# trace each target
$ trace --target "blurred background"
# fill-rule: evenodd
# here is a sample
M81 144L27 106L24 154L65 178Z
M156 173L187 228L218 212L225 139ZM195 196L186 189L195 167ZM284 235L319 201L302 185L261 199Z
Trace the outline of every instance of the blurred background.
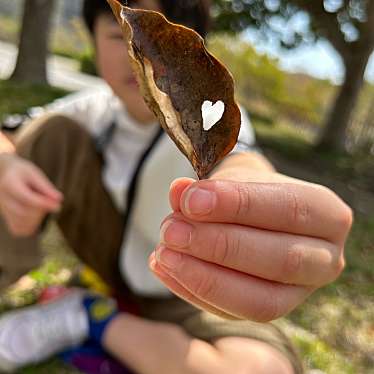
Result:
M306 303L285 319L277 322L293 339L308 368L318 373L374 373L374 68L374 1L366 0L212 0L213 31L206 40L210 50L227 65L235 77L238 98L248 111L255 128L260 146L279 171L295 177L326 185L335 191L354 208L356 220L347 248L347 267L342 277L336 282L313 295ZM89 36L79 18L82 0L0 0L0 118L10 129L21 117L8 117L12 114L24 115L33 107L41 106L70 92L103 84L95 75L94 55ZM30 303L45 285L65 283L71 276L77 260L66 254L66 246L53 225L43 243L48 256L43 267L24 278L6 294L1 296L1 309L6 310ZM57 362L50 362L40 367L27 369L25 373L72 373Z

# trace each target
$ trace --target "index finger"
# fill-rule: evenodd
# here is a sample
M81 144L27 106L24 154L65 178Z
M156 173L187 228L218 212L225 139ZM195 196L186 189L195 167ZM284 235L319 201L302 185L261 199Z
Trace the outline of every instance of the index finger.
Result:
M338 239L344 242L352 222L352 215L350 209L331 191L324 187L310 184L272 183L241 183L229 181L218 181L213 180L197 182L184 191L181 197L181 211L189 219L205 222L232 223L264 229L316 237L334 241Z
M56 201L51 199L37 192L25 185L20 184L16 186L15 185L11 193L12 197L18 201L22 205L36 209L48 211L56 211L60 209L61 202Z

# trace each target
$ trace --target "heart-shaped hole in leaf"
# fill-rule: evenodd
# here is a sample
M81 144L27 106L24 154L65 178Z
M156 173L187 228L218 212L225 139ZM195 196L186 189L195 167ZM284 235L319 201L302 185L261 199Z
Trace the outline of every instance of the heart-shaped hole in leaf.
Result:
M224 158L232 149L236 143L240 129L241 119L240 110L234 99L234 85L232 76L222 64L206 50L203 39L194 31L185 27L168 22L164 16L157 12L147 10L133 9L123 6L119 0L108 0L123 30L133 68L146 102L158 118L162 126L183 153L187 156L200 178L206 177L218 162ZM205 102L220 103L218 109L225 107L220 118L213 116L217 120L209 131L204 131L204 122L202 107Z
M219 101L214 104L210 101L204 101L203 106L202 104L202 109L203 127L205 131L208 131L213 127L222 119L225 109L225 104L221 101Z

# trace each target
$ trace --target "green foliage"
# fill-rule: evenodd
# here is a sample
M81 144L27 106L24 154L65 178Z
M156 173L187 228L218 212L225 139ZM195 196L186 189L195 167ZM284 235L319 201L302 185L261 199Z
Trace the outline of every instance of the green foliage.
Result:
M242 31L249 27L253 27L260 31L265 38L270 37L277 39L282 47L293 48L304 42L311 42L320 37L327 38L344 58L348 48L354 48L357 41L361 38L366 39L372 31L367 24L370 18L370 2L365 0L319 1L291 0L271 0L267 1L259 0L214 0L214 24L217 31ZM292 23L293 19L301 10L309 15L304 29L294 27Z
M76 53L66 49L56 49L52 52L59 56L69 58L74 60L78 62L79 66L79 71L83 73L91 75L96 76L98 75L96 67L94 52L88 48L85 52Z
M15 21L15 20L8 16L0 15L0 40L6 41L9 42L16 43L18 38L19 28L20 27L19 23Z
M96 66L94 52L89 50L87 52L81 55L80 55L78 60L80 64L80 71L87 74L96 76L98 74Z
M74 18L69 21L68 24L57 27L53 30L51 37L50 50L55 54L73 59L78 60L81 55L87 53L87 50L91 50L91 37L88 33L83 23L80 19Z
M253 27L261 31L264 37L272 36L279 40L282 45L288 48L297 46L306 36L301 32L294 30L290 33L291 29L286 32L275 25L273 21L277 19L286 24L297 12L298 8L292 5L289 1L281 0L274 1L252 0L236 0L232 1L222 0L214 0L214 25L216 31L221 31L238 32L244 30L249 27ZM308 36L311 33L307 32Z
M263 38L278 42L282 47L293 48L304 42L310 42L322 37L328 40L335 49L339 53L346 68L345 83L333 106L329 116L325 120L326 128L319 142L319 148L329 149L344 150L347 142L346 130L349 126L352 113L357 102L360 86L363 80L365 67L369 57L374 48L374 2L365 0L319 1L295 0L270 0L266 1L258 0L215 0L214 16L217 29L227 31L241 31L251 27L257 29ZM293 104L293 108L297 113L302 108L296 100L292 99L288 104ZM294 26L301 20L297 17L303 17L302 27ZM318 119L318 116L310 119ZM299 21L294 23L295 18Z
M256 95L269 98L273 98L281 96L284 92L284 73L278 69L276 60L272 60L268 57L264 55L260 55L246 42L238 38L232 37L228 35L214 35L209 40L209 46L215 55L224 61L231 71L235 78L238 89L242 92L252 96Z
M87 74L93 75L97 75L97 71L95 63L94 51L92 47L92 40L81 20L77 19L70 20L69 28L60 28L55 31L52 40L52 49L53 53L61 56L70 58L78 61L80 71Z
M259 54L251 45L241 38L226 34L214 34L208 40L209 48L219 59L223 61L235 77L237 92L240 100L253 115L271 118L275 122L281 118L286 117L294 122L303 123L313 126L320 126L324 115L328 108L328 104L335 90L331 84L326 81L317 80L300 74L288 74L279 69L277 60L269 58L268 56Z

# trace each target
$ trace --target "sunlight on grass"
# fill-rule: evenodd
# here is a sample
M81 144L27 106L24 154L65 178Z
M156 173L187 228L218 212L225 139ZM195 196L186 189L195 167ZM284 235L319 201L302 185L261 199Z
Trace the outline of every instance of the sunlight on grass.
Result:
M295 128L286 123L278 123L273 125L269 125L260 121L253 121L254 126L258 140L261 146L270 148L278 151L287 157L294 159L306 158L311 152L313 144L312 140L304 135L302 131L295 131Z
M30 107L37 106L42 106L68 93L67 91L62 89L44 85L37 85L23 84L0 80L0 122L6 114L24 114Z
M328 373L351 374L356 374L355 370L348 360L343 358L342 355L332 350L328 345L321 341L304 339L297 336L293 338L293 342L299 350L302 356L305 360L306 365L311 369L317 369L322 370Z

